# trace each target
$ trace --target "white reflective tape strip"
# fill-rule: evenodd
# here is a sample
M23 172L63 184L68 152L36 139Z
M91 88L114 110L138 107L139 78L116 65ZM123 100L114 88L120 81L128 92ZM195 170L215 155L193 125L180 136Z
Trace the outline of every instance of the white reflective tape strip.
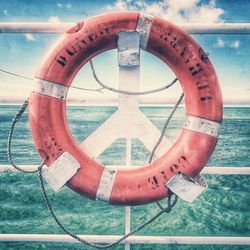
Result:
M40 79L37 79L36 82L36 86L34 90L34 92L39 93L44 95L53 97L58 99L65 100L67 96L68 91L68 87L64 86L65 85L55 83L48 81Z
M187 118L183 128L186 129L202 133L212 136L217 137L219 132L220 124L214 121L209 120L202 118L191 116L187 116Z
M118 171L117 169L105 167L102 174L99 184L96 194L96 200L100 201L104 201L109 202L110 197L112 192L112 190L116 176Z
M43 170L43 177L45 178L49 185L53 190L57 192L58 191L64 186L66 182L72 178L77 172L77 171L80 167L80 165L78 161L70 154L68 152L64 152L50 167L44 167Z
M148 40L152 23L153 21L153 16L142 13L141 13L137 24L136 31L140 33L141 37L140 38L140 45L143 50L146 50Z

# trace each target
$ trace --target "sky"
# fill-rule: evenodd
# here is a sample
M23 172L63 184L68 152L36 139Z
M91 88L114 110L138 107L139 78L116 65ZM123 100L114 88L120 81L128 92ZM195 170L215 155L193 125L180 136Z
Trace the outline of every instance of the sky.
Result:
M0 0L0 22L30 22L41 21L58 23L59 22L78 22L95 15L112 11L135 10L156 16L160 16L178 24L178 22L200 22L204 23L231 22L250 22L250 1L210 0L157 0L145 1L117 0L113 1L107 0L71 0L67 1L57 0L30 1L26 0ZM195 39L199 42L202 48L209 53L210 58L216 70L222 90L223 97L225 102L250 102L250 35L194 35ZM37 34L2 34L0 36L0 69L6 70L29 77L33 77L41 62L51 46L59 39L61 35ZM141 77L140 82L141 90L145 90L157 88L167 84L174 77L170 69L157 58L145 52L141 52ZM0 72L0 100L11 99L25 99L33 88L32 81L17 78ZM102 81L111 86L118 87L117 51L113 50L97 56L93 61L98 75ZM75 78L74 85L93 89L99 88L91 74L90 68L87 64ZM102 93L92 92L86 92L70 89L69 98L80 100L87 98L95 98L116 97L116 95L106 90ZM182 92L178 84L169 91L156 94L151 98L167 99L176 99Z

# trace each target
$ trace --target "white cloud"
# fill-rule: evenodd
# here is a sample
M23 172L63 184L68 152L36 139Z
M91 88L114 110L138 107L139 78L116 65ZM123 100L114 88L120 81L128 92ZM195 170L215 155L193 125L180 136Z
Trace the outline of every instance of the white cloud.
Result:
M225 41L220 38L218 38L215 45L216 47L220 47L221 48L225 46Z
M236 40L232 42L231 43L229 46L229 47L237 49L240 47L240 41L238 40Z
M27 33L29 34L26 34L24 35L28 41L36 41L35 37L31 34Z
M64 4L60 3L55 4L60 8L66 7L64 8L70 9L72 7L71 3Z
M71 3L67 3L69 4L65 4L65 7L69 9L72 7Z
M228 47L231 48L238 49L240 46L240 42L239 40L231 41L225 41L220 38L217 38L217 40L215 44L215 47L220 48Z
M206 23L223 22L221 16L224 12L223 9L216 7L216 3L215 0L211 0L206 4L199 0L182 0L178 1L174 0L159 0L153 3L147 3L141 0L132 1L130 0L118 0L112 5L108 5L107 9L111 11L117 10L120 11L130 10L131 11L135 11L135 10L144 12L152 15L159 16L165 18L174 22L201 22Z
M61 22L58 17L59 16L51 16L48 18L48 22L56 23L60 23Z
M4 8L3 13L5 16L9 15L8 11L5 9Z

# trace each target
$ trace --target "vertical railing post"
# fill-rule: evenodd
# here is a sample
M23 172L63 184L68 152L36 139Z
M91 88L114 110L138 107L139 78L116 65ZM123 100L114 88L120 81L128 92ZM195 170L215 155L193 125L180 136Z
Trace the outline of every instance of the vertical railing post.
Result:
M135 32L124 31L119 33L118 42L117 44L118 48L118 54L119 76L119 86L120 90L133 91L139 91L140 67L140 62L139 58L140 54L140 37L139 33ZM131 110L137 110L139 106L139 97L136 95L131 95L119 94L119 105L118 109L125 113L127 112L131 112ZM132 142L132 138L126 138L126 166L131 166L131 156ZM130 217L131 213L131 209L128 205L125 209L125 234L130 233L131 222ZM130 243L125 243L125 250L130 250Z
M125 234L129 233L131 228L131 221L130 216L131 218L131 210L130 206L126 206L125 209ZM126 166L131 166L131 158L132 142L131 138L127 138L126 141ZM125 250L130 250L130 243L126 243L125 246Z

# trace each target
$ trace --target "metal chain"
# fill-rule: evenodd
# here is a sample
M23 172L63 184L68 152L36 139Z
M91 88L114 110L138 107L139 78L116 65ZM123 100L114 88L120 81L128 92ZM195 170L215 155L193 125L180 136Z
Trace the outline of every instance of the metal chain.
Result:
M145 95L159 92L167 89L173 85L174 85L178 78L175 78L173 81L166 85L162 87L156 89L145 91L134 91L136 92L130 91L122 90L111 87L103 83L98 77L95 70L92 60L89 61L91 67L92 73L93 76L95 80L103 89L107 89L107 90L121 94L128 95Z
M15 164L12 158L12 150L11 152L12 139L15 126L26 109L29 103L29 98L25 100L25 101L19 110L14 117L9 131L7 142L7 157L10 164L16 169L24 173L35 173L39 171L44 165L48 158L47 156L46 156L35 170L26 170L21 168Z

